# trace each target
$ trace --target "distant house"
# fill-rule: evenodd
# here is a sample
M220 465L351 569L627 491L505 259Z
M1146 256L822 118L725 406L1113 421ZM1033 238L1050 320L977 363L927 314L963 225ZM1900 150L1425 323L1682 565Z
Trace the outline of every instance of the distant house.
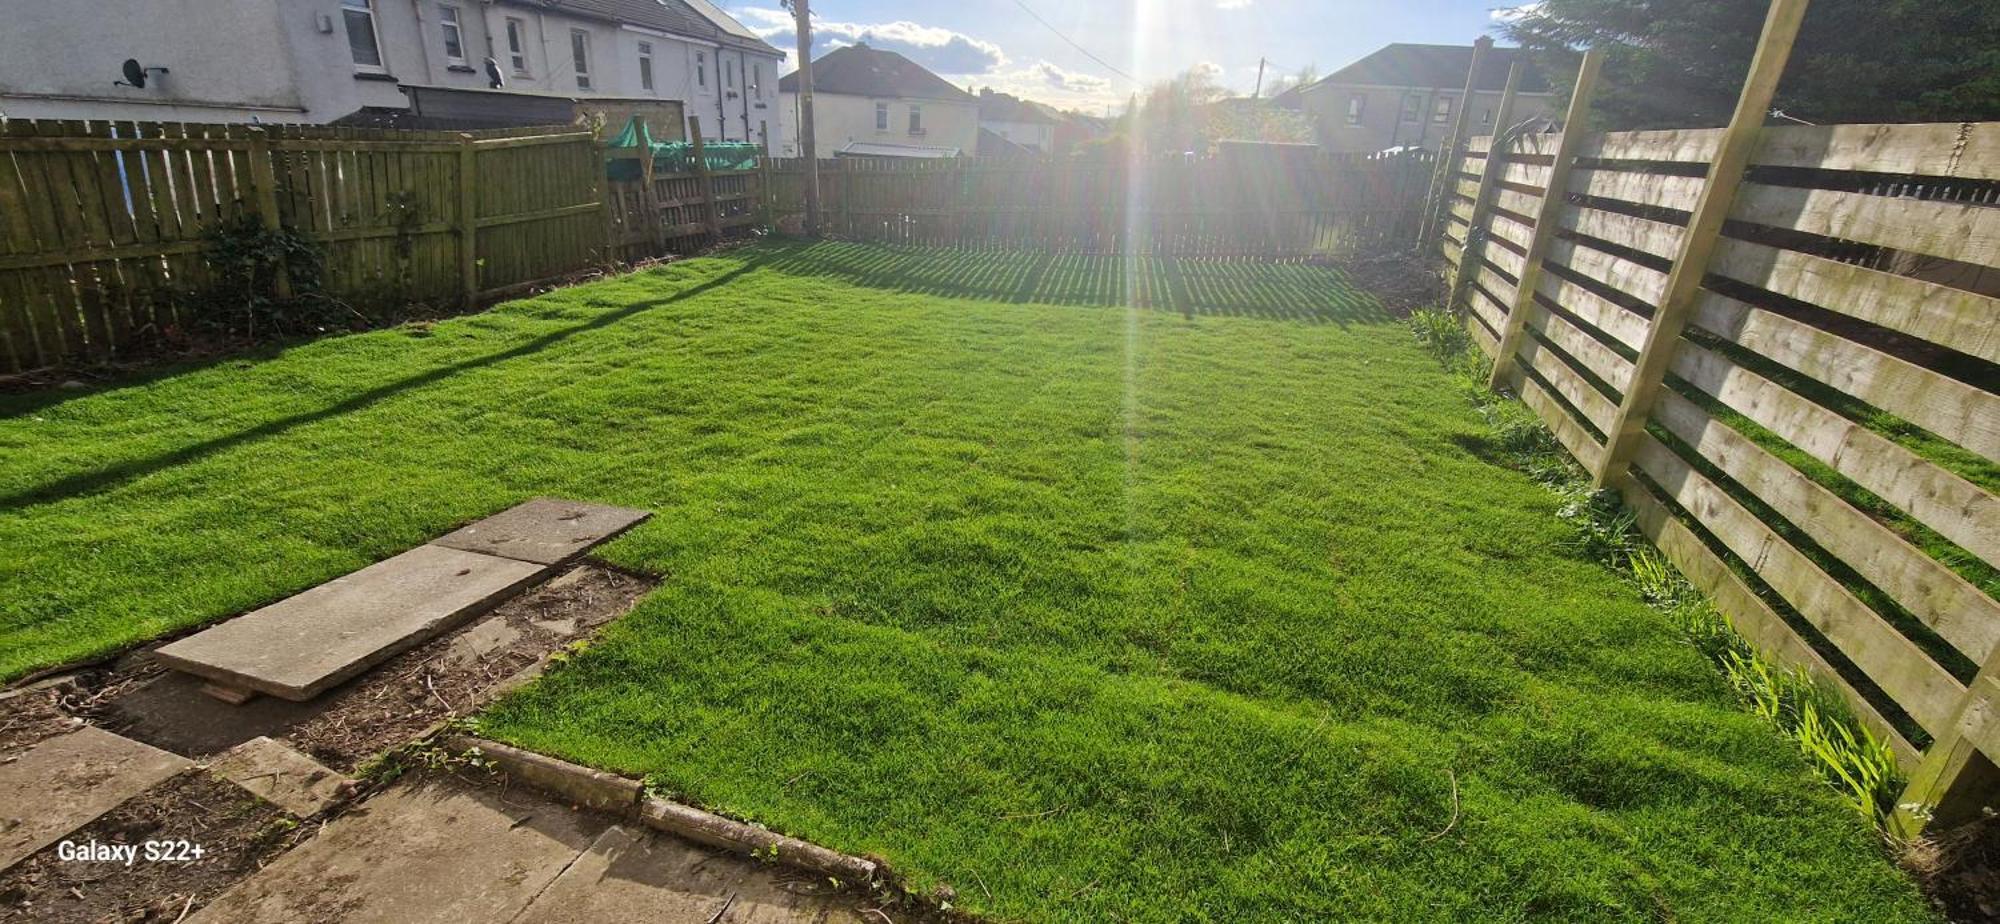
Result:
M979 127L1019 147L1044 154L1055 153L1057 128L1064 119L1060 113L1050 107L987 88L981 88L978 99Z
M978 99L899 54L858 43L837 49L813 61L815 142L819 156L928 157L970 156L977 150L979 125ZM795 126L798 118L798 78L795 72L780 81L785 116ZM796 131L789 127L784 132L787 143L779 152L797 157Z
M1337 152L1371 152L1397 147L1435 147L1442 143L1461 104L1473 50L1471 46L1393 43L1319 80L1287 91L1276 98L1276 104L1301 111L1311 121L1321 150ZM1521 50L1496 46L1484 57L1471 102L1471 131L1490 134L1508 71ZM1518 89L1513 118L1516 122L1538 116L1558 115L1549 83L1541 73L1528 66Z
M597 115L612 119L633 113L671 117L655 134L682 136L681 111L698 116L707 137L754 141L765 122L776 130L774 78L783 55L704 0L206 0L166 3L155 0L94 0L79 2L9 4L7 52L0 56L0 113L15 117L162 121L351 123L473 128ZM114 85L126 57L156 68L144 88ZM504 86L491 87L489 58Z

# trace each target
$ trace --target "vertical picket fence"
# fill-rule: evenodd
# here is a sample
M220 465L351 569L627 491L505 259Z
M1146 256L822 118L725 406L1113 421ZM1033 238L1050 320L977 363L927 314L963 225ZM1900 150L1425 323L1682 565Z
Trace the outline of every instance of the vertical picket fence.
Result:
M820 164L824 227L828 234L851 239L914 245L1018 248L1074 252L1283 259L1343 256L1390 247L1406 248L1415 242L1433 157L1426 151L1386 155L1225 156L1197 159L932 159L844 158ZM779 215L803 211L803 163L783 158L770 164L770 209Z
M420 301L474 303L605 260L602 150L589 132L563 128L514 129L468 133L379 131L317 127L16 120L0 120L0 373L112 359L139 342L186 323L216 279L208 258L211 234L223 224L251 217L265 226L291 228L317 243L324 253L324 293L354 304Z

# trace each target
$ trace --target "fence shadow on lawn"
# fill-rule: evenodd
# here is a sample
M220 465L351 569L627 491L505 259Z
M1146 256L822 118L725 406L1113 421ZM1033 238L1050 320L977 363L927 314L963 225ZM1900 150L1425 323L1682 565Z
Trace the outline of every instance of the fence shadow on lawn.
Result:
M500 351L468 359L376 386L319 409L276 418L238 432L205 440L167 452L70 475L0 497L0 511L102 492L157 471L194 462L216 453L256 440L276 436L300 426L355 412L408 390L439 382L458 374L539 353L574 336L607 327L654 308L691 298L722 287L750 272L753 266L743 265L659 298L636 302ZM0 401L0 415L11 415L15 410L8 401ZM221 361L234 362L244 358L240 356ZM169 375L192 371L180 368Z
M1393 319L1377 299L1354 287L1338 269L1323 265L1239 260L895 246L793 241L768 244L749 260L753 267L795 275L832 277L866 287L913 294L1085 307L1122 307L1128 305L1189 315L1244 317L1307 323L1375 323Z

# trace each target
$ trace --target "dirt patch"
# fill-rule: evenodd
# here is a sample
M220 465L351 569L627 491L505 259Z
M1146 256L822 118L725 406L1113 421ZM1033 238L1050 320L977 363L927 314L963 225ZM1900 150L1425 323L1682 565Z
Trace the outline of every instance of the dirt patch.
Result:
M1918 879L1936 907L1953 922L1979 922L2000 920L2000 818L1989 817L1938 835L1912 848L1905 858L1905 864Z
M628 611L654 584L649 579L596 566L582 566L571 570L497 608L493 614L471 626L399 655L339 690L331 705L284 733L285 740L337 770L350 771L379 752L411 739L438 721L473 713L498 695L497 686L550 653L589 636L601 626Z
M1445 280L1439 270L1441 263L1431 264L1417 258L1415 254L1400 253L1357 258L1338 263L1338 268L1345 274L1352 285L1373 295L1393 317L1405 318L1418 309L1440 305L1444 299Z
M211 900L301 838L308 830L279 809L204 771L192 770L177 776L118 807L64 840L73 844L136 845L142 849L132 864L61 859L60 841L0 874L0 921L31 921L55 924L74 922L174 922ZM169 843L183 840L202 847L200 858L148 861L143 847L148 841Z
M21 752L46 739L74 730L83 721L63 709L61 702L63 692L54 685L19 691L0 701L0 759Z

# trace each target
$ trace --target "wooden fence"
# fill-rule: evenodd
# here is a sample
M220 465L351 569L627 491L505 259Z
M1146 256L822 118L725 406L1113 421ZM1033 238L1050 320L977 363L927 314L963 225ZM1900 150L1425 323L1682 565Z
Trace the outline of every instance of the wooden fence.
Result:
M109 360L190 321L215 280L210 235L218 226L251 215L266 228L291 228L318 244L324 259L323 293L353 305L477 304L598 265L685 249L747 224L761 194L754 172L655 176L657 195L648 203L637 183L607 183L603 148L587 130L553 127L458 133L360 130L318 127L0 120L0 373Z
M853 239L923 245L1027 248L1096 253L1134 252L1178 255L1289 258L1348 255L1389 246L1406 248L1415 243L1434 157L1427 151L1389 155L1245 154L1197 160L1173 159L1128 163L1116 160L1062 159L911 160L851 158L820 162L823 225L827 233ZM770 209L780 215L803 211L804 162L787 159L771 161Z
M2000 299L1994 298L2000 247L2000 124L1763 126L1756 101L1731 129L1518 136L1495 148L1493 138L1473 138L1451 164L1443 246L1471 335L1495 362L1495 384L1514 389L1601 484L1619 489L1647 534L1764 654L1828 681L1913 770L1897 821L1901 831L1972 817L2000 793L2000 602L2000 476Z

